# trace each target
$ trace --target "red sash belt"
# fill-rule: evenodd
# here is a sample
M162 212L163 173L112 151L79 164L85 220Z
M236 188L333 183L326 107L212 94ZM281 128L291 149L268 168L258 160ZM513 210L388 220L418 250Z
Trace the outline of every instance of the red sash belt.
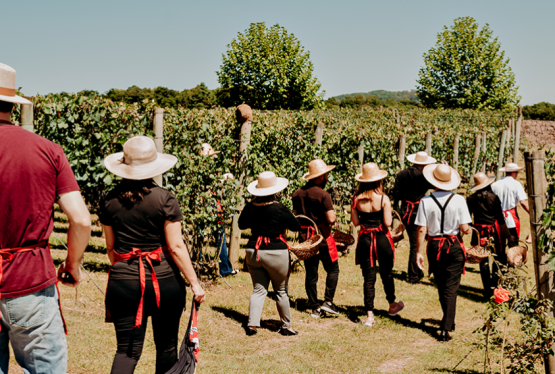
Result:
M316 236L316 232L313 226L305 226L301 225L301 229L303 230L306 229L307 231L306 236L306 240L308 240L314 236L315 234Z
M432 241L439 241L438 250L436 261L439 261L442 249L446 241L448 245L446 253L448 254L452 245L456 240L460 245L463 252L465 259L466 263L466 251L463 243L460 239L458 235L444 235L442 236L438 236L434 237L430 236L427 237L428 243L428 247ZM463 276L465 273L465 268L463 265Z
M132 248L132 251L124 254L120 254L114 251L115 260L112 266L116 263L122 261L127 261L135 258L139 258L139 272L141 288L141 297L135 321L134 327L140 327L142 323L143 313L143 302L146 283L146 279L143 261L144 259L150 267L151 271L152 282L156 298L157 306L158 308L160 305L160 290L156 275L151 260L161 261L161 254L163 253L164 247L159 247L158 249L148 252L143 252L137 248Z
M260 261L259 254L259 248L262 243L266 245L270 244L271 238L262 236L258 236L255 246L256 255L257 257L257 261ZM287 247L288 250L289 248L288 244L286 240L286 239L283 234L281 234L275 239L278 239L285 243Z
M1 285L3 274L3 261L7 261L9 262L13 260L15 256L15 253L19 253L23 252L32 251L38 248L43 248L49 246L48 239L39 243L25 247L0 249L0 283ZM1 325L0 330L1 332ZM1 292L0 295L1 297ZM64 326L65 328L65 323Z
M497 236L501 247L502 243L500 231L500 228L496 220L495 224L488 225L482 224L474 224L474 226L479 232L481 240L480 244L481 246L486 245L486 240L494 236L495 232L497 232ZM483 234L486 233L485 235Z
M376 261L378 259L377 248L377 240L376 235L381 232L384 233L390 242L392 249L393 253L393 257L395 260L395 251L393 241L390 233L388 228L383 224L379 226L374 228L364 228L364 226L360 224L361 228L357 241L360 242L361 235L369 235L370 239L370 247L369 249L371 266L374 267L374 261L373 254L375 253L376 257ZM357 255L355 252L355 264L359 264Z
M402 220L405 220L405 217L408 216L408 219L407 224L410 223L410 220L412 216L415 206L419 204L421 200L419 200L415 202L408 201L404 201L407 205L407 210L404 215L403 214Z

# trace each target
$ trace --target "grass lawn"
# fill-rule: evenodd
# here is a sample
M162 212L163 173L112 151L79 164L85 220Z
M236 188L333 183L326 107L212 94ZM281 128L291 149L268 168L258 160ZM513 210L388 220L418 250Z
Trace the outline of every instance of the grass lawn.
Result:
M395 319L387 316L388 305L379 278L377 282L376 310L377 324L369 329L359 322L364 318L361 270L354 263L354 252L340 259L340 276L335 302L341 312L340 316L314 319L308 314L303 270L292 274L289 285L293 328L300 332L296 337L283 337L277 333L279 320L272 292L267 299L262 317L262 327L256 336L250 337L245 335L242 325L246 322L252 285L249 274L244 272L216 283L207 289L207 301L201 306L199 318L201 353L198 373L446 373L480 373L483 368L483 352L476 348L455 370L451 371L473 348L477 338L473 331L482 324L485 307L482 297L478 265L467 265L458 297L455 338L449 343L437 343L435 335L442 315L435 284L426 277L420 285L410 285L405 281L408 255L408 239L397 245L394 273L397 298L405 302L406 308ZM109 373L116 346L116 341L113 326L104 322L104 307L102 294L86 276L78 291L60 285L64 314L68 325L69 373ZM96 225L85 259L85 266L102 289L106 287L108 263L99 229ZM155 349L150 330L136 373L154 373ZM53 256L57 266L65 257L65 251L53 234L51 240ZM57 213L56 233L64 242L67 224L63 223L64 217ZM529 232L528 215L521 210L520 215L523 221L521 237L525 239ZM319 295L323 298L325 273L320 269ZM183 314L180 335L181 340L188 320L189 310ZM22 373L12 356L10 373ZM528 265L528 273L533 281L533 266L531 260ZM189 309L191 297L189 293L187 305Z

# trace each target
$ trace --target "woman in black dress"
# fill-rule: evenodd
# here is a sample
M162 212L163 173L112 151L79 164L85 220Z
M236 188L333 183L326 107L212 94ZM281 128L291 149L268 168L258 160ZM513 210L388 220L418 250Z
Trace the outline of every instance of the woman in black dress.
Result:
M177 161L174 156L157 153L152 139L138 135L124 143L124 152L111 155L104 160L105 167L114 174L124 178L119 185L106 196L101 205L100 220L104 228L108 256L112 264L109 274L105 303L108 321L113 322L116 331L117 347L111 372L120 374L133 373L142 352L148 316L152 317L154 340L156 347L156 373L166 373L177 361L177 347L180 318L185 306L185 284L180 271L190 283L196 302L204 302L205 294L198 281L182 238L181 227L182 216L178 202L173 194L155 184L152 178L170 169Z

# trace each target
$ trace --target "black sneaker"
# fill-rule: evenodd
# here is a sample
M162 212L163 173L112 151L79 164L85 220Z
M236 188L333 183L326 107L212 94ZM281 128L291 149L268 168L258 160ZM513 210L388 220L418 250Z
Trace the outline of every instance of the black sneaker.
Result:
M257 329L254 329L248 326L245 328L246 334L246 335L251 336L255 335L256 333L257 335Z
M313 309L311 313L311 317L316 318L320 318L321 314L321 312L320 308L315 308L317 309Z
M320 309L325 312L331 314L336 315L340 314L339 313L334 304L330 302L324 302Z
M279 332L281 335L286 336L293 336L298 335L298 332L290 328L281 328Z

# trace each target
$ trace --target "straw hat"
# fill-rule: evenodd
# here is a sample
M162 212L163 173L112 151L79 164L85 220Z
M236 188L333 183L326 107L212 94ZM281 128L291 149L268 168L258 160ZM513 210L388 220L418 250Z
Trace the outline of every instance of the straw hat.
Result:
M123 146L123 152L119 152L108 156L104 159L104 164L107 169L114 174L123 178L134 180L142 180L149 179L162 174L171 168L176 164L177 160L175 156L156 152L155 142L151 138L144 136L137 136L128 140Z
M437 162L436 158L431 157L425 152L421 151L411 155L407 156L407 160L412 163L415 164L424 165L433 164Z
M7 65L0 63L0 101L9 102L19 104L32 104L30 101L20 96L16 95L16 72L14 69Z
M474 175L473 180L474 178L474 186L471 187L471 191L475 192L486 187L495 181L495 176L488 177L485 173L481 172L479 172Z
M506 166L499 169L502 172L508 173L513 172L517 172L523 169L523 167L519 167L516 163L508 163L505 165Z
M424 176L428 182L437 188L448 191L453 190L459 186L461 181L461 178L459 174L456 170L449 166L444 164L434 164L432 165L427 165L423 170Z
M210 156L219 154L222 151L214 151L210 144L206 143L203 143L202 145L203 149L200 151L200 155L203 156Z
M255 196L268 196L279 192L286 188L288 184L288 180L285 178L277 178L274 172L265 171L259 174L258 179L249 184L247 188L248 192Z
M363 165L362 173L356 174L355 179L360 182L374 182L382 179L386 177L388 173L384 170L380 170L377 164L373 163L367 163Z
M308 166L308 172L302 176L302 179L307 180L307 181L316 178L325 174L335 168L335 165L327 165L324 161L320 159L316 159L311 161Z

